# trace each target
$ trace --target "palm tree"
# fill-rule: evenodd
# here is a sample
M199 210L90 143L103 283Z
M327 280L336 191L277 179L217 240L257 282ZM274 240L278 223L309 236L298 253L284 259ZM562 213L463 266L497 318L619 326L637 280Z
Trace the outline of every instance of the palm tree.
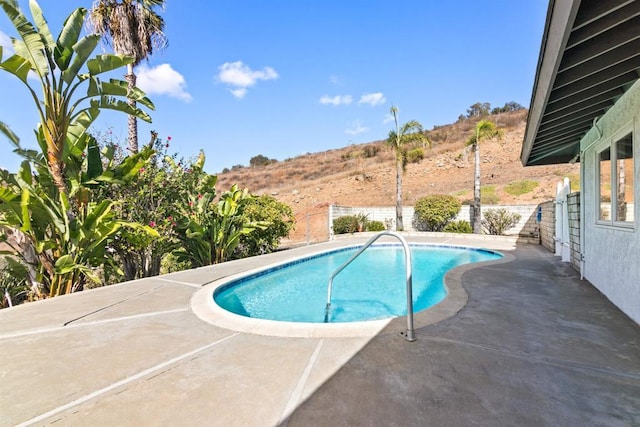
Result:
M488 120L481 120L477 122L473 135L468 139L468 145L472 145L475 154L474 161L474 197L472 209L472 224L474 234L482 234L481 213L481 202L480 179L480 165L479 142L484 139L490 139L496 137L501 137L502 133L501 129L497 128L496 124Z
M155 10L156 7L163 7L166 0L96 0L90 13L90 24L96 33L100 34L107 42L112 44L114 51L118 54L134 57L133 63L128 64L126 78L130 92L136 85L136 76L133 71L134 67L152 54L154 49L162 49L168 44L164 32L165 21ZM137 121L135 116L129 115L128 120L128 134L129 150L133 153L138 153ZM129 97L128 102L134 108L136 103L135 99Z
M390 110L395 122L395 130L390 131L386 142L394 149L396 161L396 231L403 231L402 198L402 176L406 169L406 152L405 145L411 143L431 144L424 134L422 126L418 121L412 120L400 126L397 119L398 107L392 106Z

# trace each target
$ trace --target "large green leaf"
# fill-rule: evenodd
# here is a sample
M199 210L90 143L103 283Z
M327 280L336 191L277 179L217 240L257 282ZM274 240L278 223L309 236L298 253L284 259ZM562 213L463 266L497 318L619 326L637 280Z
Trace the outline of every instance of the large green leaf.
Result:
M21 196L21 209L22 225L20 229L23 232L29 232L31 229L31 220L29 207L30 203L30 191L27 189L23 189Z
M100 114L100 110L97 108L88 108L81 110L78 114L74 116L70 125L67 132L67 137L72 141L78 139L85 133Z
M133 100L143 105L152 110L156 109L154 105L146 96L145 92L135 86L129 94L128 82L115 79L110 79L109 82L102 82L101 84L102 94L106 95L123 96Z
M96 75L116 69L120 68L134 62L134 58L129 56L109 54L101 54L103 55L98 55L94 58L87 61L87 65L90 75Z
M62 78L65 83L70 84L77 75L84 64L89 62L87 58L92 54L100 39L100 36L96 34L92 34L84 37L73 46L72 49L75 54L71 66L65 69L62 74Z
M133 107L124 101L115 98L110 96L103 96L98 100L91 100L91 106L94 108L109 109L119 111L136 117L147 122L151 123L152 121L151 117L146 113L138 108Z
M39 33L40 33L43 44L45 45L47 50L52 51L54 50L56 45L54 40L49 29L47 22L38 3L34 0L30 0L29 3L30 10L34 20L35 25Z
M92 180L97 177L103 173L103 168L101 158L100 148L97 141L94 137L90 136L88 145L87 150L87 179Z
M6 124L0 121L0 133L6 136L15 146L19 148L19 138L11 130Z
M31 63L27 59L15 54L10 57L0 64L0 69L2 69L9 72L17 77L27 85L27 80L28 74L31 69Z
M73 47L77 42L82 30L82 27L86 13L86 10L82 8L78 8L69 15L65 21L62 29L58 37L54 53L54 58L56 63L61 70L66 70L69 64L74 51Z
M46 55L46 49L41 36L31 23L27 19L20 9L15 1L2 1L0 4L11 21L22 40L13 40L13 47L16 54L26 59L31 63L31 67L37 72L39 76L45 76L48 72L48 63Z
M83 224L83 228L90 230L96 227L100 221L103 221L106 217L110 215L111 209L113 205L113 202L109 200L104 200L99 203L91 208L91 210L86 217Z
M20 227L21 207L17 200L19 196L18 194L8 188L4 188L0 187L0 225L7 225L15 227Z
M72 272L80 267L74 260L71 255L65 254L56 260L55 265L55 273L61 275L66 274Z

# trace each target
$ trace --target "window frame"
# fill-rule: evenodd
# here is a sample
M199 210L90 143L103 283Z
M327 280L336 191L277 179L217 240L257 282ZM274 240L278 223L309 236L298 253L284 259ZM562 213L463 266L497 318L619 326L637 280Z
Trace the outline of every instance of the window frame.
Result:
M627 229L635 229L638 222L637 213L635 207L636 203L635 196L637 182L633 181L634 201L634 215L631 221L618 221L617 205L618 189L618 142L630 136L631 140L631 150L634 170L630 172L631 176L635 178L635 170L637 167L636 148L635 131L633 123L628 123L617 131L602 144L597 147L595 151L595 192L596 196L595 201L595 216L597 225ZM609 175L610 187L609 194L610 198L609 219L601 219L602 197L601 191L602 185L601 154L609 149Z

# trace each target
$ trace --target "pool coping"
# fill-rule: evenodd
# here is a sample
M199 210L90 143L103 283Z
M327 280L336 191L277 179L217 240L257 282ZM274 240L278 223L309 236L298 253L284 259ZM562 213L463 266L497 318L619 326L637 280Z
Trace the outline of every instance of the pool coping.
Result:
M391 333L406 333L407 315L386 319L354 322L330 323L287 322L252 318L235 314L222 308L214 302L213 295L215 291L233 281L267 270L304 259L360 245L351 243L339 248L320 250L283 261L270 264L219 279L206 284L193 295L190 301L190 306L195 315L203 321L218 327L238 332L269 336L297 338L344 338L371 337L385 333L386 328ZM490 251L502 255L501 259L464 264L453 268L446 273L444 279L447 295L443 300L433 306L414 314L414 330L433 324L454 316L467 304L468 295L462 284L462 276L470 270L490 265L510 262L516 258L512 255L496 250L462 245L420 243L416 245Z

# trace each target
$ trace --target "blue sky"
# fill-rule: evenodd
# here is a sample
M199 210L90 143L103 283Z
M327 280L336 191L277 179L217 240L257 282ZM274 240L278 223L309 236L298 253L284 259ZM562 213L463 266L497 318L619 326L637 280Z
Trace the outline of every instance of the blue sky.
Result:
M217 0L167 1L163 12L169 45L137 68L138 82L156 105L152 124L139 123L140 142L147 142L150 129L157 130L162 138L171 137L171 151L190 158L203 148L207 158L205 169L212 174L237 164L248 165L251 157L260 154L280 160L302 154L384 139L392 127L388 114L391 104L399 107L399 121L419 120L426 129L453 122L474 102L490 102L494 108L512 100L528 107L548 2L503 0L470 1L400 0L396 2L372 0ZM0 71L0 119L17 133L24 147L35 147L32 130L37 119L32 101L22 83L8 74ZM66 16L77 7L91 7L92 0L39 0L55 37ZM126 144L126 115L103 112L93 129L104 133L109 129L118 140ZM0 143L0 167L15 171L20 161L5 138ZM7 45L14 29L4 14L0 11L0 45ZM21 6L28 14L28 0L19 0Z

